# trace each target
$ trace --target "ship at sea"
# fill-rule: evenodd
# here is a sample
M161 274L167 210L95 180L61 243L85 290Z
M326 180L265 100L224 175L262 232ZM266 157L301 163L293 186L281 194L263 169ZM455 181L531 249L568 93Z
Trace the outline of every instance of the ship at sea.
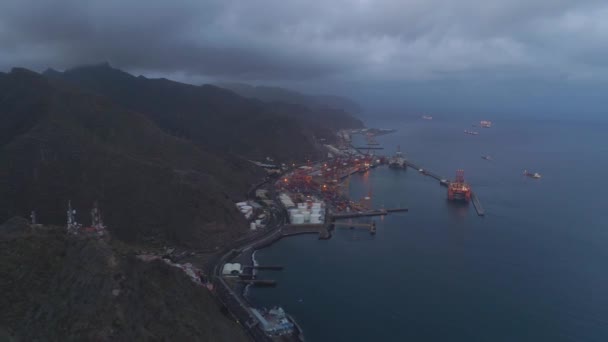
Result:
M405 169L407 168L406 161L400 149L399 145L395 154L389 161L389 167L392 168L401 169Z
M526 176L536 179L540 179L542 177L541 174L534 172L536 173L529 172L526 170L524 170L523 174Z
M465 135L466 134L473 135L477 135L480 134L476 131L464 130Z
M422 119L428 120L432 120L433 118L432 116L428 115L422 115Z
M490 128L492 126L492 122L490 121L489 121L484 120L480 121L480 126L483 128Z

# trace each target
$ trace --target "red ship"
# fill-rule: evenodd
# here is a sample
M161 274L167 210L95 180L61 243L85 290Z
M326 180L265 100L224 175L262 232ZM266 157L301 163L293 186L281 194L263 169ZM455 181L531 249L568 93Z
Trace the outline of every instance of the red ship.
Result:
M469 185L465 182L464 177L464 170L456 170L456 178L454 182L449 183L447 196L449 200L458 201L464 201L468 202L471 198L471 189Z

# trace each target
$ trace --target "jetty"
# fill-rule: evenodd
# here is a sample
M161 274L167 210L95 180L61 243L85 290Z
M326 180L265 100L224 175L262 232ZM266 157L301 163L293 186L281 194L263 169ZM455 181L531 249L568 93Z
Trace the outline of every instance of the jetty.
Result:
M416 164L409 161L405 161L406 166L408 166L418 171L424 175L435 179L443 186L449 187L451 183L447 178L442 177L435 173L431 171L425 169ZM472 201L478 216L485 216L485 211L478 196L471 190L471 201Z
M331 236L329 232L328 228L326 224L300 224L296 225L290 224L291 225L286 225L281 228L281 237L296 235L305 234L318 234L319 239L329 239Z
M479 199L475 193L476 192L471 192L471 199L478 215L479 216L485 216L485 212Z

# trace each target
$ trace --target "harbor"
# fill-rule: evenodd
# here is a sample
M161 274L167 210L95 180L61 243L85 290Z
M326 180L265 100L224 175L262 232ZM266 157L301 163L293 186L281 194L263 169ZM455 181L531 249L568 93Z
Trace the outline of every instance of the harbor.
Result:
M259 234L241 242L239 246L226 252L218 265L222 265L220 278L225 278L215 284L222 287L229 296L240 297L248 288L269 287L280 287L279 283L269 273L260 278L258 272L278 271L283 270L283 266L262 266L257 264L254 257L255 251L269 247L286 237L302 235L316 235L319 240L331 239L333 231L345 229L355 230L364 229L373 237L379 229L374 217L383 218L393 213L407 213L410 209L399 205L377 208L373 207L373 193L371 188L361 198L353 198L350 192L351 177L363 177L377 167L388 166L392 168L413 169L423 176L431 177L447 188L447 199L453 201L472 202L479 216L485 215L479 198L465 181L463 171L458 169L455 180L450 180L407 159L399 148L396 157L374 155L372 151L382 149L370 133L365 133L369 144L365 147L353 147L349 133L341 132L342 142L336 146L326 146L330 154L328 159L296 165L283 171L276 180L261 183L250 190L260 201L250 200L236 204L246 218L251 221L251 230ZM231 311L242 313L238 318L260 340L281 338L285 340L302 340L302 334L295 321L286 314L277 320L264 318L270 311L263 308L255 308L245 298L229 302L240 307ZM274 313L284 312L282 308L276 307ZM272 210L263 209L265 204L271 206Z

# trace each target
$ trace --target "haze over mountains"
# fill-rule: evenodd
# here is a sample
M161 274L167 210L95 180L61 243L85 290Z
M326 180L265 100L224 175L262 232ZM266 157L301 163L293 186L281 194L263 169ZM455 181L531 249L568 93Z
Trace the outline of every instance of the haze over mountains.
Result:
M15 215L28 216L31 210L36 210L41 222L60 224L65 221L65 209L68 199L85 214L94 201L99 201L110 229L118 237L128 241L159 239L194 245L200 248L213 248L238 235L240 230L245 229L245 222L232 203L243 198L249 187L264 175L246 159L260 159L269 156L280 162L302 161L324 155L318 148L321 139L334 139L333 130L298 116L307 114L310 110L304 106L284 103L266 103L241 97L232 92L213 86L194 86L163 79L136 77L104 64L71 69L63 73L51 70L42 75L22 69L15 69L7 74L0 74L0 123L1 142L0 159L6 167L0 176L0 221ZM362 125L359 121L342 112L345 125Z

